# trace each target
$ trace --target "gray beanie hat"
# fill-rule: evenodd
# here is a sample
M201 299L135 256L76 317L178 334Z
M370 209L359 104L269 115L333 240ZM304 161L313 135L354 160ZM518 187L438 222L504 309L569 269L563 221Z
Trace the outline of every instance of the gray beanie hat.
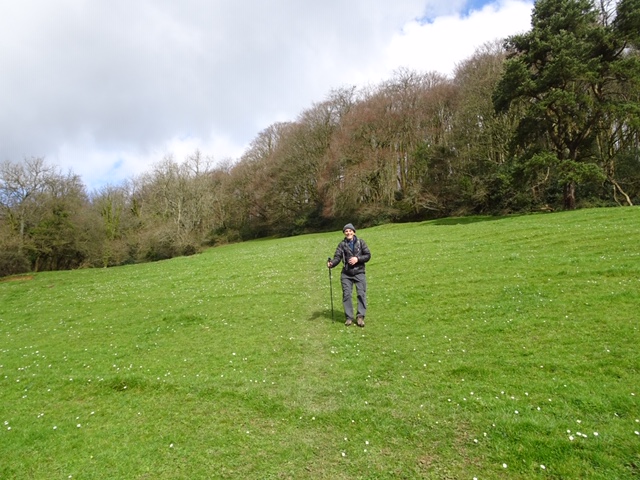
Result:
M346 229L350 229L354 231L355 232L356 230L353 224L349 223L344 226L342 231L344 232Z

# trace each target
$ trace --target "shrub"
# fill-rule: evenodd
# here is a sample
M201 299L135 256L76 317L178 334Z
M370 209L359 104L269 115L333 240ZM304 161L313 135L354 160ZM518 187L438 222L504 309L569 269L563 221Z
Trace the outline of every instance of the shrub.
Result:
M2 250L0 253L0 277L29 272L31 270L30 263L24 254L16 250Z

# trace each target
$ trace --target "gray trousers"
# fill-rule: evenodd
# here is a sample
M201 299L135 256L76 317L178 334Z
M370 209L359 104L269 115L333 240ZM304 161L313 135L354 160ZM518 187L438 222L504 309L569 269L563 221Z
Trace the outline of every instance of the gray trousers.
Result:
M366 277L364 273L353 276L349 276L344 274L341 275L341 281L343 296L343 305L346 319L354 319L352 295L354 284L356 288L357 298L357 315L364 318L366 314L367 303L366 298Z

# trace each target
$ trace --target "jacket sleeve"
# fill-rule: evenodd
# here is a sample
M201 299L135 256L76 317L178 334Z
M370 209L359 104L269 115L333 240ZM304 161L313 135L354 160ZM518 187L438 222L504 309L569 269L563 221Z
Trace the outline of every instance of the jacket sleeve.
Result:
M358 262L365 263L369 261L371 257L371 254L369 249L367 245L364 240L360 239L361 245L361 249L358 256Z
M337 247L332 260L331 261L332 268L336 267L341 262L342 258L342 241Z

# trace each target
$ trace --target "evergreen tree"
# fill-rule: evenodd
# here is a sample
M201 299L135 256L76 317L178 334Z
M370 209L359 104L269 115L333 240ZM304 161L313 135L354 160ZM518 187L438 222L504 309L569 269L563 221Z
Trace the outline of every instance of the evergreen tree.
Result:
M630 47L630 40L639 37L633 26L637 24L638 0L622 0L617 7L622 15L618 23L609 24L607 12L598 11L591 0L539 0L535 5L532 17L532 29L526 33L509 37L504 44L509 54L503 76L494 93L493 100L496 111L503 112L511 108L517 108L523 111L515 134L513 151L530 177L539 175L540 170L547 170L546 179L556 178L562 187L564 208L572 210L576 205L576 186L604 180L607 172L603 166L602 150L598 148L598 140L604 131L609 131L621 122L637 121L638 108L626 108L635 101L630 97L619 94L626 84L636 82L640 71L637 53Z

